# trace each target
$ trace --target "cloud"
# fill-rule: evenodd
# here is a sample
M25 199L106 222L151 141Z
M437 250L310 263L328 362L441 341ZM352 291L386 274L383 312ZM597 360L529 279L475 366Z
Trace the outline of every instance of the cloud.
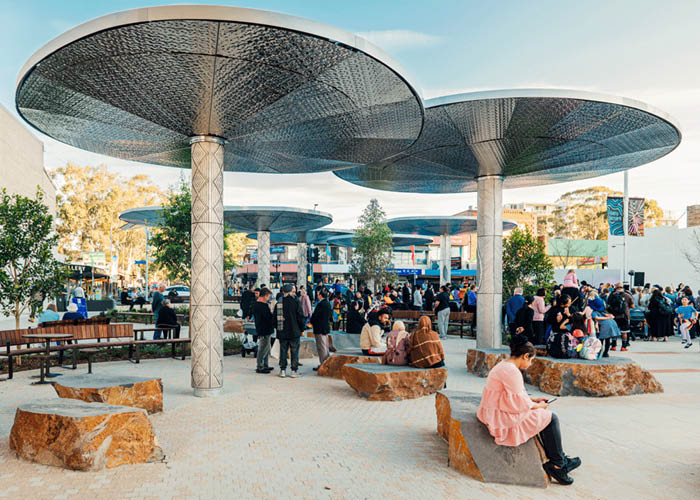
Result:
M385 50L390 51L397 51L434 46L442 42L442 37L408 30L383 30L379 31L358 32L358 35Z

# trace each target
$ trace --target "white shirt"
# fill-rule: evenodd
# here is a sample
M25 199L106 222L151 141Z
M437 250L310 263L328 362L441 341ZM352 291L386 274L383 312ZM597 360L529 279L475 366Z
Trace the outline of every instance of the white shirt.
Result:
M413 296L413 305L415 306L422 307L423 303L422 298L422 296L419 289L416 289Z

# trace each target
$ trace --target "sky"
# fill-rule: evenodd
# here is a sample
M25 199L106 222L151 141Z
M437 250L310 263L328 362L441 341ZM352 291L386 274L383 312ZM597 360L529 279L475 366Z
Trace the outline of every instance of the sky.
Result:
M700 204L700 66L697 59L700 46L700 2L693 0L664 2L640 0L618 0L575 2L547 1L510 1L488 2L439 0L434 2L408 0L358 1L311 0L218 2L213 0L187 3L222 4L271 10L304 17L362 35L398 60L420 85L425 98L470 91L513 88L568 88L608 93L644 101L672 115L680 124L683 136L681 145L668 156L629 172L630 195L656 199L662 207L681 216L687 205ZM377 198L389 217L420 215L450 215L476 205L476 194L422 195L378 191L350 185L330 173L283 176L226 172L224 199L226 205L280 205L309 208L315 206L334 215L333 226L351 228L371 198ZM0 54L0 104L15 112L14 95L17 76L24 63L39 47L72 27L102 15L122 10L174 2L121 0L0 0ZM45 144L45 164L51 170L69 161L85 165L103 164L124 177L144 173L163 189L174 184L187 170L144 165L90 153L60 143L36 132ZM601 185L622 191L623 173L593 179L542 187L505 190L503 203L552 202L567 191Z

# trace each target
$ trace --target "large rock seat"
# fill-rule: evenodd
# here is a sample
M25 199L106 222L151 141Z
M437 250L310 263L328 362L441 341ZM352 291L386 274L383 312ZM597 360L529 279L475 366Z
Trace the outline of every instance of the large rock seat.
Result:
M601 397L663 392L663 387L653 375L630 359L618 357L602 358L598 360L568 359L559 359L538 356L533 361L532 365L525 373L525 381L537 387L543 392L560 396L578 396ZM494 366L509 355L507 349L468 349L466 364L469 371L481 377L486 377Z
M478 420L476 415L481 397L477 394L443 390L436 394L437 431L448 443L448 466L482 482L509 484L546 488L549 482L547 475L542 467L545 457L534 437L516 448L496 445L494 439L489 433L487 427Z
M444 387L447 377L447 368L420 369L407 366L395 366L370 363L371 364L346 364L343 369L343 375L346 382L362 396L372 401L395 401L407 399L412 399L433 394Z
M223 327L223 331L227 333L245 333L246 331L243 320L235 319L226 319Z
M92 471L128 464L143 463L163 459L146 411L138 408L86 402L80 400L54 398L27 403L18 407L10 436L10 447L21 458L46 465L62 467L75 470Z
M160 378L147 378L128 376L113 376L107 375L85 374L86 375L65 376L51 382L59 397L80 400L87 402L99 402L111 405L137 407L145 410L150 414L163 411L163 386Z
M318 369L317 373L319 376L330 377L338 379L344 379L343 369L346 364L381 364L382 360L382 356L374 356L364 355L360 349L346 349L344 350L339 350L335 353L331 354Z

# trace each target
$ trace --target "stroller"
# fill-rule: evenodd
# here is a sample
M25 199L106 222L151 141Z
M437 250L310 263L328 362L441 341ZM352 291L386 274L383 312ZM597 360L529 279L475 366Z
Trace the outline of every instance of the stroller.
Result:
M630 310L630 340L634 341L637 338L641 338L648 339L649 334L645 314L644 308L640 307L636 307Z
M242 343L241 352L241 356L245 358L247 354L248 354L254 357L257 356L258 347L257 344L257 337L255 334L255 327L254 323L249 323L244 325L244 332ZM249 333L252 337L252 340L249 339Z

